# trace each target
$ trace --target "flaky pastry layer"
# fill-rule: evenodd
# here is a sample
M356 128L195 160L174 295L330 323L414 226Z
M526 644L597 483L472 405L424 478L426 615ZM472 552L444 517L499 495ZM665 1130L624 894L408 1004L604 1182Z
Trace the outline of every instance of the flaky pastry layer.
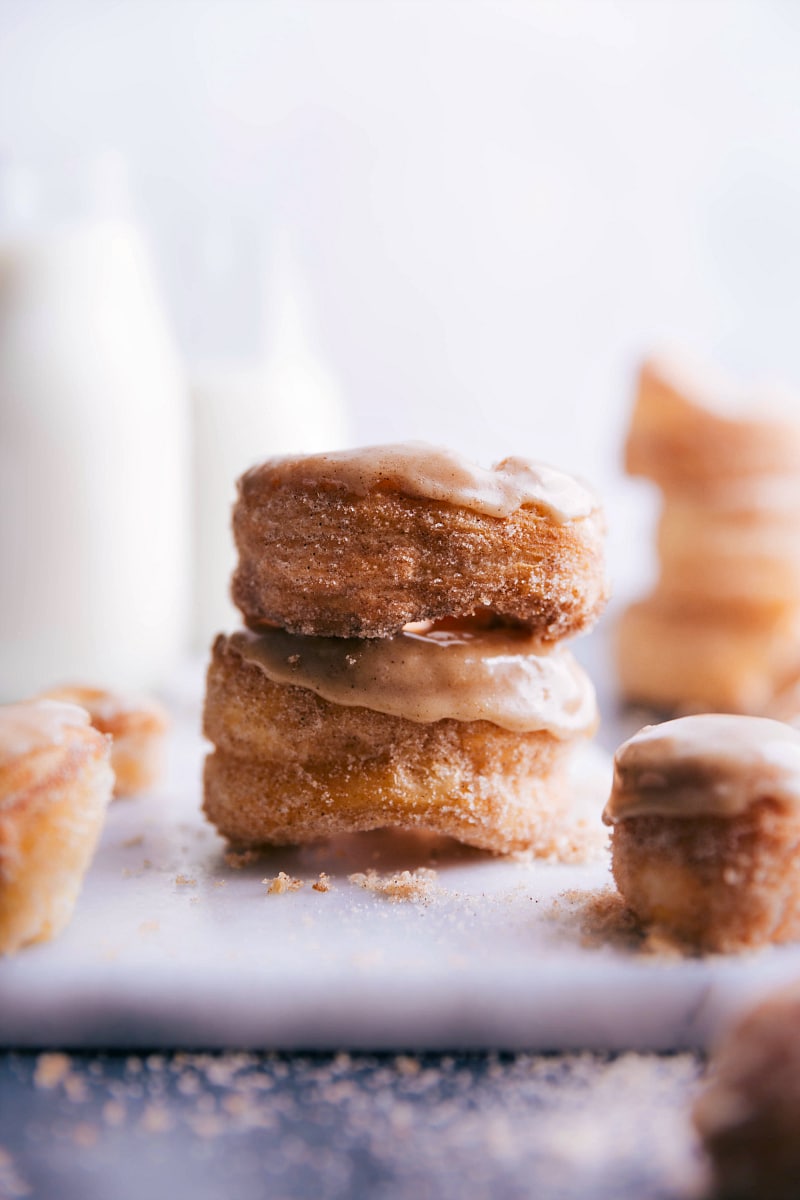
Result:
M513 733L484 721L462 722L449 719L424 724L358 707L345 707L328 702L307 689L272 682L255 664L243 661L224 636L216 640L208 678L203 731L216 747L205 763L204 812L223 835L236 846L305 843L334 834L386 827L415 828L459 838L464 843L499 852L552 851L554 826L562 821L567 802L565 773L577 739L557 739L547 732Z
M585 517L560 522L544 508L520 508L508 517L495 517L466 508L376 487L361 496L321 482L298 480L275 460L248 472L241 480L232 524L240 559L232 583L232 597L250 627L274 623L294 633L322 636L383 637L399 632L406 623L469 615L483 607L538 632L543 640L555 640L590 627L603 608L607 595L603 556L604 522L600 508Z

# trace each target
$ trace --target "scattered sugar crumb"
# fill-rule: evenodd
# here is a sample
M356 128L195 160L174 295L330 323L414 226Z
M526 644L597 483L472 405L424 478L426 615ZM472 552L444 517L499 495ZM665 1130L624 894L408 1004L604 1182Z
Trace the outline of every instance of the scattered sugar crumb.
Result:
M0 1195L5 1199L14 1200L18 1197L24 1197L32 1194L32 1189L22 1178L17 1171L12 1156L4 1147L0 1146Z
M88 1098L88 1089L85 1081L78 1074L69 1073L64 1080L64 1089L69 1100L74 1103L84 1103Z
M223 879L218 879L213 881L213 887L218 888L224 888L227 884L227 880Z
M75 1145L82 1148L87 1149L96 1145L99 1135L99 1129L94 1125L87 1122L81 1122L74 1127L72 1131L72 1140Z
M155 933L160 930L160 921L153 919L140 923L138 929L140 934L147 935Z
M355 873L348 876L348 881L367 890L384 896L392 902L417 902L422 903L430 901L440 889L434 885L438 873L430 868L423 867L381 876L373 868L364 873Z
M408 1055L397 1055L394 1060L394 1065L397 1071L402 1075L408 1076L417 1075L421 1069L421 1065L418 1059Z
M260 857L259 851L251 849L241 851L228 850L223 857L227 865L234 869L241 869L258 861Z
M144 842L144 838L141 834L127 839L121 843L122 848L126 849L141 846Z
M124 1124L127 1116L127 1111L124 1105L118 1100L113 1099L108 1101L103 1105L102 1112L103 1119L106 1124L112 1127L119 1127Z
M51 1089L56 1087L67 1078L71 1070L71 1059L65 1054L58 1052L49 1052L38 1055L34 1076L34 1083L36 1087L44 1089Z
M312 885L313 890L324 893L330 891L330 876L324 872L320 872L318 879Z
M138 1126L147 1133L158 1134L169 1132L173 1126L173 1118L167 1109L161 1105L155 1104L148 1104L143 1113Z
M267 894L282 894L299 890L304 886L304 881L293 877L282 871L276 877L263 879L261 883L267 885Z
M175 883L177 886L196 887L196 879L187 876L183 874L178 874L175 878Z
M610 887L599 890L589 891L575 889L563 891L551 907L549 916L554 919L561 919L576 928L582 945L591 950L606 946L628 951L661 956L678 957L690 954L691 950L662 931L644 928L616 890Z

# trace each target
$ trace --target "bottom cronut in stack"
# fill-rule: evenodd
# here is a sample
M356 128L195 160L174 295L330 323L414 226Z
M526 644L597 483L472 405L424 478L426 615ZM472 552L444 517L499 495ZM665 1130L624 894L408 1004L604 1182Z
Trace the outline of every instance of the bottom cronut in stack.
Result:
M565 474L513 459L488 472L426 446L403 446L268 462L244 476L233 520L241 557L233 591L252 629L217 638L209 671L204 728L216 748L205 763L205 814L236 847L308 842L331 834L390 826L422 829L498 852L549 852L569 806L567 774L575 749L597 726L593 686L560 639L591 624L605 600L601 514L592 493ZM364 558L377 524L380 544ZM365 599L364 575L372 581Z

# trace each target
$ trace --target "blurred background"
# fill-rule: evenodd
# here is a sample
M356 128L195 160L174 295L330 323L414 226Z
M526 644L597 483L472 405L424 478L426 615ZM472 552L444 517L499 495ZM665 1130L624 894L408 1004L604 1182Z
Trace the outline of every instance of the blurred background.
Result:
M791 0L261 0L4 0L0 10L0 160L3 172L0 265L0 551L12 566L0 588L0 664L7 694L51 681L31 665L32 645L62 675L74 668L62 645L68 631L76 665L93 650L108 674L149 681L191 641L196 647L224 620L229 554L226 524L235 473L269 452L415 437L452 445L488 464L510 452L542 458L588 477L609 500L611 569L621 596L647 572L650 496L620 478L620 449L639 357L653 347L677 343L748 378L800 379L800 70L800 7ZM53 232L79 228L94 246L56 247ZM54 539L46 585L30 545ZM79 637L81 612L102 612ZM91 523L106 505L102 539ZM43 647L45 617L57 630ZM106 473L91 492L99 457ZM129 657L113 659L122 639Z

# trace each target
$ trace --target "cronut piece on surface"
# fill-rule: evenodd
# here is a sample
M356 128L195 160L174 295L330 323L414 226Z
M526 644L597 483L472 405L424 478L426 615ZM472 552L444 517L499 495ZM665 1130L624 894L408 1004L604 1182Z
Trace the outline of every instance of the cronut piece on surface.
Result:
M735 816L676 817L659 814L633 816L614 825L612 836L612 870L620 894L643 924L657 927L688 946L706 952L729 952L800 938L800 812L789 810L767 797Z
M239 560L232 584L233 600L252 629L272 622L294 633L323 636L382 637L397 633L408 623L469 615L483 607L538 632L543 640L557 640L590 627L602 610L608 594L603 559L604 518L599 507L587 515L559 522L545 506L521 508L506 517L490 516L469 508L376 487L361 496L324 483L298 479L277 460L251 470L240 481L233 525Z
M800 1169L800 988L795 984L772 995L743 1015L726 1031L712 1054L709 1079L696 1103L692 1117L711 1160L715 1195L730 1200L797 1200Z
M53 939L68 923L98 839L113 786L109 739L89 726L87 714L75 706L43 701L0 708L0 954L11 954L28 943ZM15 722L14 736L20 752L9 750L10 723Z
M483 720L463 722L447 719L425 724L356 706L332 704L306 688L272 682L255 664L243 660L225 637L216 640L208 675L204 731L217 749L206 759L204 811L221 834L238 847L309 842L338 833L389 827L416 829L452 836L468 844L498 852L529 851L551 853L554 829L560 829L569 798L565 775L578 738L559 739L547 732L514 733Z
M70 684L48 690L44 695L50 698L76 704L84 708L89 714L92 725L100 732L112 736L111 761L115 776L114 796L133 795L151 789L164 773L165 740L169 725L169 718L164 707L150 697L130 697L112 691L75 684Z

